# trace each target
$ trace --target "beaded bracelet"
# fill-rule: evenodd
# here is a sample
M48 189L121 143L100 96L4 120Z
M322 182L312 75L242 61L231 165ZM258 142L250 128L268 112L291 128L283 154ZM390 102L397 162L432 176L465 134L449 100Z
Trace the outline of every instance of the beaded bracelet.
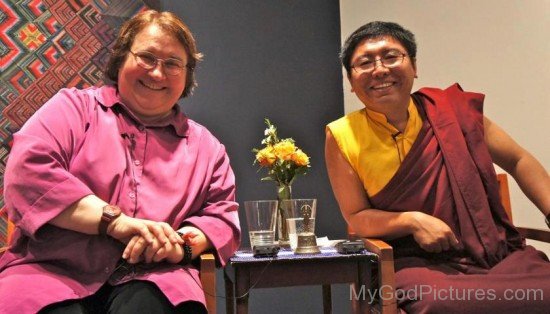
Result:
M183 265L190 264L192 260L192 247L186 243L184 243L183 246L184 255L182 261L179 263Z
M192 261L192 247L186 242L184 242L183 246L182 244L183 250L183 254L184 252L183 258L180 262L179 264L184 265L190 264ZM183 234L179 232L178 231L178 235L183 239Z

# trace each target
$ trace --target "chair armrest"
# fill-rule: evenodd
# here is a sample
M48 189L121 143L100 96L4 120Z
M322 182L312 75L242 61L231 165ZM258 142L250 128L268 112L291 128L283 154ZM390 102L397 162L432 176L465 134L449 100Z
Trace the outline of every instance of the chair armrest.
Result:
M546 230L533 228L520 227L516 227L517 229L523 237L534 240L550 243L550 230Z
M365 245L366 249L378 255L378 276L380 299L380 309L381 313L397 313L397 302L395 294L395 277L393 253L393 248L383 240L371 238L361 238Z
M367 250L376 254L379 256L379 261L391 261L393 264L393 248L388 244L382 240L374 238L362 238L355 233L349 226L348 229L348 240L362 240L364 243Z
M382 240L373 238L362 238L363 241L367 250L376 254L379 256L379 261L389 261L393 262L393 248L388 244Z
M209 313L216 313L216 261L214 255L210 253L204 253L200 255L200 278L204 293L206 299L207 309Z

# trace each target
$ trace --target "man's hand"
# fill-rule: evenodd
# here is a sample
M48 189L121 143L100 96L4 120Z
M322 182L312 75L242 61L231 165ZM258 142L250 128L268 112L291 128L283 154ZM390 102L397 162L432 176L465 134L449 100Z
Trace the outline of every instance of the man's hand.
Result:
M432 216L419 212L414 212L413 219L413 230L412 234L415 240L420 246L420 247L428 252L437 253L451 249L449 248L459 249L460 247L459 242L449 226L441 220Z

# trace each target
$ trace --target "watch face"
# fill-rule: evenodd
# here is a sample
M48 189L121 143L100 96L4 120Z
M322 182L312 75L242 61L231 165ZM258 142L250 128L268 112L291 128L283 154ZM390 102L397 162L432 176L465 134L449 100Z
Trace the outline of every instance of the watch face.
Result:
M108 205L104 207L104 209L103 214L104 218L108 219L109 221L117 217L121 214L121 211L119 207L111 205Z
M108 226L111 222L112 221L121 215L122 211L121 210L118 206L112 205L106 205L103 207L101 219L98 226L98 233L101 235L106 235Z

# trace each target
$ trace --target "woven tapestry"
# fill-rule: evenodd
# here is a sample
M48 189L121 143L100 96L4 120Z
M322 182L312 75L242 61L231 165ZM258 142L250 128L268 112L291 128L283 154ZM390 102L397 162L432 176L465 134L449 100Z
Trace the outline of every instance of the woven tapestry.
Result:
M148 6L157 9L160 1L114 0L0 0L0 153L0 208L4 208L3 187L4 172L12 140L12 134L20 128L31 115L60 89L66 87L74 87L83 88L95 85L101 85L102 73L108 58L108 50L116 36L118 28L126 19ZM0 212L0 248L6 241L7 217L5 211Z

